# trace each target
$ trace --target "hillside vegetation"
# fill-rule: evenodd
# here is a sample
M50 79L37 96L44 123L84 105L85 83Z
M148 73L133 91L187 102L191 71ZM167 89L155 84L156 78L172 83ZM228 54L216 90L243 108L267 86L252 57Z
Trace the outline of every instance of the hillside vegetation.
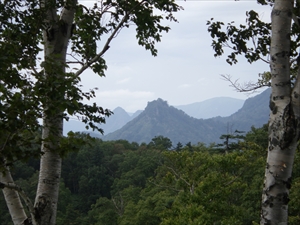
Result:
M200 224L251 225L259 220L259 214L261 193L267 144L267 126L260 128L253 128L237 143L227 153L223 152L223 147L209 146L199 143L197 145L172 143L169 138L160 136L153 137L149 143L140 144L123 140L111 141L90 138L85 134L78 133L65 139L71 143L63 161L62 179L61 183L57 224L90 225L196 225ZM39 166L37 159L33 159L26 163L17 163L12 170L13 174L16 178L16 183L21 185L31 198L35 197L32 186L36 185ZM300 160L297 156L295 163L293 186L291 192L293 196L289 206L291 225L299 224L300 220L299 214L300 208L297 201L300 197ZM2 196L0 196L0 218L1 224L11 225L11 220Z

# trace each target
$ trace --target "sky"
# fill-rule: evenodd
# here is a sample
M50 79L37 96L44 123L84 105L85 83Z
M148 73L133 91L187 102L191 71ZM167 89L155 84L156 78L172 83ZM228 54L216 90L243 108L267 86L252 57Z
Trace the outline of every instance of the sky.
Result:
M222 21L226 23L233 21L237 24L245 23L246 11L255 10L263 20L270 21L270 7L258 5L255 0L224 0L220 1L212 0L198 0L188 1L176 1L185 9L175 14L179 22L166 22L171 28L170 32L163 34L162 41L156 45L158 52L158 56L154 57L137 43L134 27L123 29L113 41L108 51L104 56L108 66L105 77L99 77L90 70L85 72L81 77L83 86L86 90L97 87L95 102L102 107L113 110L119 106L129 112L133 112L144 109L148 102L161 98L173 106L184 105L203 101L211 98L224 96L242 99L252 97L260 92L252 94L240 93L233 89L228 82L223 80L221 75L230 75L234 81L238 79L240 83L252 81L257 81L259 73L270 70L268 64L261 62L249 64L242 56L238 58L238 64L232 66L226 64L226 56L215 58L211 45L212 40L207 30L206 22L212 18L217 21ZM88 5L94 2L84 0L84 4Z

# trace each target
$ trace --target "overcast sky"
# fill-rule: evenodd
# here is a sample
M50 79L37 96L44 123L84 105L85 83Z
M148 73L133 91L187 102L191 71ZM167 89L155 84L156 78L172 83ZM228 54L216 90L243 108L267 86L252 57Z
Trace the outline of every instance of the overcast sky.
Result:
M112 110L119 106L123 108L128 112L133 112L145 108L148 102L161 98L168 101L169 105L184 105L216 97L224 96L245 99L250 95L236 92L229 84L221 78L220 74L229 74L235 79L239 79L241 83L251 81L257 81L258 73L269 70L268 64L262 62L250 65L240 56L238 65L230 66L225 61L226 57L214 58L214 53L211 46L211 38L208 32L206 23L210 18L227 23L235 20L237 24L245 23L246 11L253 9L257 11L262 19L270 22L270 7L258 5L255 0L243 0L237 1L231 0L213 1L196 0L176 1L185 9L175 14L180 23L168 23L171 28L170 32L163 35L161 43L157 44L158 56L154 57L142 47L137 44L134 27L122 30L118 37L114 39L109 50L104 57L108 65L106 76L101 78L89 71L82 75L83 85L85 89L98 87L96 102L101 106ZM93 1L84 1L89 3Z

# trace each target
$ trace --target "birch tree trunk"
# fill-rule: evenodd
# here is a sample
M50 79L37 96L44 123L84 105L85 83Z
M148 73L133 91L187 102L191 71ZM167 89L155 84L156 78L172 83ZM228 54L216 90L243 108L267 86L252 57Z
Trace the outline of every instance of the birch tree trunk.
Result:
M299 139L299 106L300 102L299 93L300 89L299 82L299 74L293 88L290 78L290 43L291 23L293 6L294 0L276 0L273 8L271 17L272 21L272 30L270 56L271 57L270 64L272 78L272 93L270 103L269 138L268 155L265 173L265 177L262 200L261 225L283 225L287 224L288 218L288 213L289 191L291 187L291 180L293 163L295 153Z
M42 154L40 168L38 187L34 206L35 208L35 219L38 225L56 225L56 215L58 199L59 185L61 173L61 164L62 160L59 154L60 142L63 133L63 111L59 106L61 101L64 97L64 91L55 85L55 80L63 80L64 78L66 63L66 55L68 44L71 34L71 29L74 18L74 14L76 1L71 2L75 5L70 5L70 0L68 7L64 7L60 16L57 16L57 10L52 0L46 0L42 3L47 11L46 20L49 25L43 34L44 42L45 72L45 81L51 86L45 100L44 106L43 131L42 136L43 140L42 147Z
M82 100L96 97L93 89L88 93L82 92L77 86L80 74L90 67L98 75L103 76L106 65L103 56L109 48L112 41L122 29L133 23L137 25L137 37L139 45L143 46L155 56L157 52L154 44L160 41L161 33L169 31L170 27L161 25L161 20L177 21L173 13L182 9L173 1L162 1L160 5L156 2L138 1L120 1L99 1L90 9L80 4L77 4L77 0L61 0L21 1L9 1L13 4L1 4L2 8L9 12L3 17L6 22L1 28L1 40L14 40L9 49L13 52L17 49L23 54L14 53L1 68L13 68L13 73L18 69L32 72L34 84L28 83L24 96L29 95L29 100L33 102L34 107L33 119L25 119L25 125L37 127L36 118L40 118L43 111L43 122L41 156L39 179L34 206L29 206L30 217L11 209L12 218L26 217L26 224L41 225L56 225L56 216L61 168L61 156L62 150L60 144L63 132L63 123L64 113L72 115L81 115L83 120L89 127L102 131L96 124L105 122L104 117L111 115L111 111L95 105L84 104ZM66 73L67 66L66 61L67 50L72 31L75 12L76 10L76 20L78 29L72 42L71 51L75 60L67 63L75 63L74 69L78 69L76 73ZM8 204L14 198L20 202L14 206L21 209L21 201L15 191L19 191L19 195L24 199L27 205L28 199L19 187L15 185L9 185L4 175L0 181L0 188L11 188L16 195L8 200ZM22 89L25 84L17 79L12 81L9 76L8 94L13 89ZM37 55L40 51L39 44L44 46L44 60L41 64L33 62L38 59ZM109 34L101 49L98 53L98 43L104 34ZM31 42L26 41L32 33L38 37ZM163 14L158 16L153 13L156 9ZM43 41L41 42L39 34L43 30ZM15 39L17 35L19 38L16 42ZM16 76L22 76L21 72ZM17 159L22 158L21 154ZM101 20L105 20L104 25ZM19 50L19 45L23 48ZM20 114L25 113L21 110Z
M2 190L10 214L14 225L21 225L27 218L27 216L24 210L23 206L21 202L20 197L17 191L6 187L5 186ZM10 173L9 169L7 169L3 172L4 173L0 172L0 182L5 183L9 183L13 184L14 182Z

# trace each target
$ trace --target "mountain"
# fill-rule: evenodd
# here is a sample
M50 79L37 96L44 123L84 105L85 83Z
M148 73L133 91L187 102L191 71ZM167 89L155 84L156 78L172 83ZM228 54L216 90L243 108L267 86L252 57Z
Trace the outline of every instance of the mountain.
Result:
M64 121L63 128L63 135L66 136L69 131L77 132L81 132L88 131L85 127L86 125L82 122L77 119L70 118L69 121Z
M125 139L132 142L136 142L140 143L144 142L149 143L154 136L162 135L169 138L174 143L180 142L185 144L189 142L195 143L202 142L212 142L218 138L226 129L213 129L218 126L219 122L211 121L207 122L202 119L196 119L189 116L181 110L179 110L172 106L169 106L167 102L160 99L155 101L149 102L147 106L143 112L120 129L110 134L106 135L103 139L108 140Z
M271 89L269 88L258 95L254 97L250 98L247 99L244 104L243 107L233 114L227 117L221 118L223 117L212 118L215 120L223 122L221 123L229 124L233 125L235 130L236 129L242 131L249 131L250 126L260 127L264 124L268 122L270 110L269 107L269 102L271 93Z
M121 128L122 127L131 120L131 117L123 108L119 107L118 107L113 110L113 114L111 116L106 119L106 123L101 125L101 127L104 131L106 135L107 134L115 131Z
M104 130L104 134L108 134L117 130L124 126L124 125L137 116L141 113L141 110L139 110L131 115L131 117L122 107L118 107L113 110L113 114L110 117L106 118L106 122L105 124L101 124L100 127ZM95 134L97 138L100 134L100 138L102 135L99 133L94 132L96 133L91 132L91 130L86 130L85 125L86 127L86 125L77 119L70 119L69 121L65 121L64 124L64 135L66 135L69 131L78 132L86 132L91 134L91 136L95 136Z
M162 135L169 138L173 144L180 142L184 144L190 142L194 144L199 142L210 143L219 141L219 137L223 134L230 133L237 129L238 130L246 132L250 130L252 125L260 127L268 121L269 110L268 105L270 94L270 88L262 93L252 98L246 100L242 108L230 116L226 117L217 117L209 119L196 119L191 117L184 112L172 106L169 106L167 102L160 99L150 102L141 114L129 122L122 128L103 137L104 140L112 140L123 139L140 143L144 142L149 143L154 136Z
M244 100L227 97L218 97L199 102L198 102L186 105L174 106L178 109L182 110L189 115L195 118L200 119L205 119L220 116L222 117L229 116L237 111L243 106L244 102Z
M139 115L139 114L143 112L143 110L137 110L136 112L131 114L131 119L133 119Z

